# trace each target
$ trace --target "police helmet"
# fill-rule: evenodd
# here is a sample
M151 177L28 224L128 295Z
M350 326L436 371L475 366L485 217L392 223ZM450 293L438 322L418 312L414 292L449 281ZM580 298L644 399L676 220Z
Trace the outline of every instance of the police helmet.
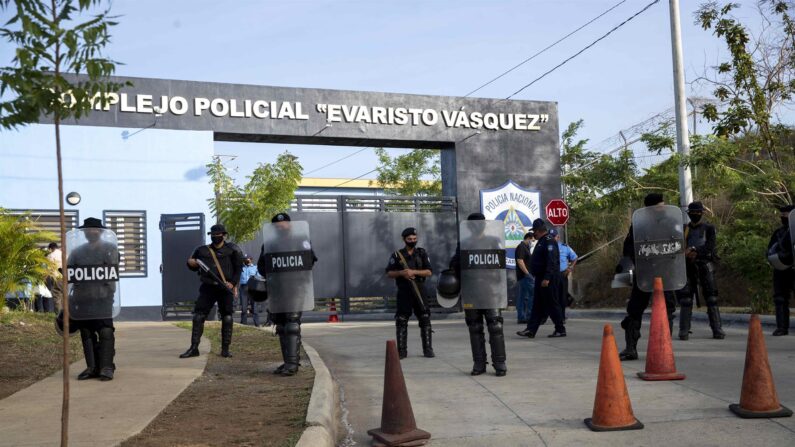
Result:
M60 311L56 317L55 322L55 330L59 335L63 335L64 320L63 317L63 311ZM70 336L76 333L78 330L77 326L74 321L70 317L69 332Z
M437 301L439 305L445 308L451 308L457 303L460 292L460 280L452 269L441 271L437 284Z

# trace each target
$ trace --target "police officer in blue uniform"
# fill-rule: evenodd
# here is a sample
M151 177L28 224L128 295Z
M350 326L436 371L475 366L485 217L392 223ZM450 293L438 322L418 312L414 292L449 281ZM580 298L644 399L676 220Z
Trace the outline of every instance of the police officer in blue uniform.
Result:
M530 318L526 329L516 333L521 336L534 338L540 325L544 323L549 316L555 325L555 330L548 338L566 337L566 332L560 302L558 289L561 285L560 258L559 248L554 236L549 233L545 222L541 219L535 219L532 225L532 229L538 242L533 252L531 267L531 272L535 279L535 296Z
M690 219L684 230L686 246L685 254L686 258L687 284L683 289L677 292L680 307L679 336L680 340L688 340L690 332L694 296L698 293L699 284L707 306L709 322L715 339L722 339L726 337L722 329L721 319L717 300L718 292L714 276L716 255L715 251L716 243L716 229L713 225L703 220L704 207L702 202L696 201L688 205L688 215Z

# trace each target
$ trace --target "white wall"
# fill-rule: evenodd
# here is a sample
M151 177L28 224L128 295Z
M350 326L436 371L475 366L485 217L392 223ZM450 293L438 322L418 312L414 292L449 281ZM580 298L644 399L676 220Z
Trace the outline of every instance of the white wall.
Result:
M83 198L77 207L67 205L67 209L77 209L81 220L90 217L102 218L103 210L147 210L147 278L121 278L121 306L160 306L162 302L160 267L161 259L161 235L158 226L161 214L203 212L208 226L212 221L207 201L213 194L207 179L204 165L210 161L213 154L213 132L179 131L147 129L124 140L120 128L61 126L65 194L76 190ZM57 194L54 130L52 125L33 125L14 131L0 131L0 207L15 209L58 209ZM131 134L139 129L128 129Z

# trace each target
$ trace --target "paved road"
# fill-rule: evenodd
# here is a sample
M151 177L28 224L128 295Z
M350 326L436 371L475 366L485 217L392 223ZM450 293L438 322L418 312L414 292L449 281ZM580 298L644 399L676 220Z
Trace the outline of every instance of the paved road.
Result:
M86 366L82 360L71 365L70 446L112 446L141 431L153 419L197 377L203 372L210 346L205 338L200 346L203 356L179 360L178 355L189 345L189 332L168 323L116 323L116 362L117 368L114 380L110 382L95 380L77 382L76 377ZM58 446L60 441L62 375L61 371L0 401L0 446Z
M643 431L592 433L581 421L591 415L596 382L603 321L572 319L568 325L568 338L546 339L552 329L548 324L539 331L540 338L531 340L513 335L520 328L512 323L507 324L508 377L496 378L491 368L488 375L472 377L468 374L472 366L467 329L461 319L434 322L436 359L422 358L418 329L413 321L409 334L409 356L402 364L418 426L433 433L432 446L555 446L574 445L637 446L704 446L795 445L795 418L752 420L737 419L727 408L729 404L738 402L745 354L746 329L727 329L727 340L712 340L706 323L696 323L691 341L674 341L678 369L687 374L687 380L678 382L643 382L634 375L644 368L644 354L639 361L624 363L624 371L636 417L647 426ZM334 376L341 382L351 430L350 445L370 445L366 430L380 425L385 340L395 337L392 322L353 322L340 324L311 323L303 325L304 339L318 350ZM782 404L795 408L795 337L767 337L770 360ZM640 348L645 354L648 325L644 324ZM623 333L614 320L620 350L624 348Z

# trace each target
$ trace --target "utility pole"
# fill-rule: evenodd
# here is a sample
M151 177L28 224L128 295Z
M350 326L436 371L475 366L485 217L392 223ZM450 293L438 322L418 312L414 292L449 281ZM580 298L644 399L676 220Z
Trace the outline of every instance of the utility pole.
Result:
M690 156L690 145L688 133L687 112L684 75L679 4L679 0L669 0L674 82L677 147L678 153L684 157ZM680 206L684 207L693 201L692 182L690 169L684 164L679 164L679 173Z

